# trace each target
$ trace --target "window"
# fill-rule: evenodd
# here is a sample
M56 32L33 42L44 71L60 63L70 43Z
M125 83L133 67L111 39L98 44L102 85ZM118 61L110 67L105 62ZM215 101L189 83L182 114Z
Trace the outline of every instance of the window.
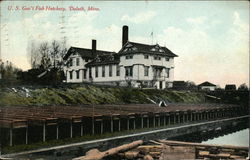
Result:
M161 57L159 56L154 56L154 60L161 60Z
M169 58L167 57L164 59L167 61L169 61Z
M80 62L80 59L78 58L76 58L76 66L79 66Z
M112 77L112 65L109 65L109 77Z
M127 54L126 59L133 59L133 55L128 55Z
M71 80L73 77L73 71L69 71L70 77Z
M169 73L170 69L168 68L164 69L166 70L166 77L169 78Z
M79 71L80 70L76 71L76 78L79 79Z
M55 62L56 66L60 66L60 61L59 60L55 60Z
M125 67L125 76L131 76L132 78L133 74L133 67L131 66L127 67Z
M93 69L89 68L89 78L92 78L92 70Z
M96 66L95 69L95 77L98 77L98 66Z
M162 69L155 68L153 71L154 77L155 78L160 78L161 77Z
M118 65L116 65L116 76L120 76L120 66Z
M73 60L72 57L69 61L69 66L73 66Z
M85 68L83 71L83 78L86 79L87 74L87 70Z
M148 59L150 57L148 55L144 55L144 59Z
M148 76L149 72L149 67L148 66L144 66L144 76Z
M105 66L102 66L102 77L105 77Z

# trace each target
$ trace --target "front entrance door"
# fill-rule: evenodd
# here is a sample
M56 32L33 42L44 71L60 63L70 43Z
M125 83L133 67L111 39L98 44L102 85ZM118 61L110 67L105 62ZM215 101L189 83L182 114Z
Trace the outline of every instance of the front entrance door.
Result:
M159 81L159 89L162 89L162 81Z

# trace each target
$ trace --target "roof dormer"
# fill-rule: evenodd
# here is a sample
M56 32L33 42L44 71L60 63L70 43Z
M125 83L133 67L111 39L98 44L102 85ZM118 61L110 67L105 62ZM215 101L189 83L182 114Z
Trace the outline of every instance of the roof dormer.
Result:
M133 46L131 43L127 43L124 47L123 52L131 51L135 51L138 50L137 47Z
M101 62L101 59L98 55L96 58L96 62Z
M110 58L111 61L115 60L114 59L114 55L111 55Z
M152 48L149 50L151 51L164 53L166 52L157 44Z
M124 47L127 48L134 46L130 43L126 43L128 44Z

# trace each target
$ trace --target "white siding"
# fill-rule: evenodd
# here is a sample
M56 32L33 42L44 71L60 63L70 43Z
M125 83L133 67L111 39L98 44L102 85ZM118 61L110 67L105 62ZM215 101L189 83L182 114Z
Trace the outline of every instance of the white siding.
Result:
M86 69L85 66L86 63L84 59L82 59L82 57L78 54L73 55L73 53L70 57L69 55L68 61L65 63L68 63L72 58L72 66L66 66L65 65L64 70L66 74L66 82L73 83L83 82L84 81L83 76L83 69ZM76 71L79 71L79 79L77 79L76 75ZM77 57L79 60L79 64L77 67L76 63L77 61ZM70 78L70 72L72 72L73 76L71 80Z
M174 58L169 58L169 62L168 60L167 62L164 56L160 56L162 60L155 60L153 55L151 55L147 54L149 59L145 59L144 56L145 54L134 54L132 59L126 59L126 55L122 55L120 58L120 76L116 76L116 64L112 64L112 76L109 76L109 65L105 65L105 77L102 76L102 66L98 66L98 77L96 77L95 72L96 67L95 66L91 67L92 73L92 79L89 79L89 68L85 68L85 64L88 63L77 54L75 55L71 55L68 59L72 58L73 60L73 66L69 67L65 67L65 71L67 75L67 82L75 82L79 83L85 81L97 83L117 83L117 82L121 83L126 84L128 80L132 82L134 87L139 85L138 81L154 83L153 85L160 89L160 84L162 84L162 89L164 89L167 85L171 87L174 79ZM156 79L154 79L153 67L151 66L162 66L163 68L160 77ZM129 78L125 76L125 67L130 67L128 66L133 66L133 76ZM148 77L144 75L144 68L145 66L149 67L148 73ZM87 79L83 79L83 75L84 69L87 69L86 78ZM76 72L77 70L81 70L80 71L79 79L76 78ZM80 66L76 66L76 58L80 58L79 65ZM73 75L72 79L70 79L69 72L70 72L73 71ZM166 68L169 68L169 77L167 77Z
M204 90L208 90L213 91L217 88L214 86L202 86L201 89Z
M116 76L116 64L112 64L111 67L112 65L112 76L109 75L109 65L105 65L105 77L102 77L102 66L98 66L98 77L95 77L95 68L97 67L91 67L92 69L93 82L99 82L118 81L122 80L121 75L122 74L120 69L120 76Z

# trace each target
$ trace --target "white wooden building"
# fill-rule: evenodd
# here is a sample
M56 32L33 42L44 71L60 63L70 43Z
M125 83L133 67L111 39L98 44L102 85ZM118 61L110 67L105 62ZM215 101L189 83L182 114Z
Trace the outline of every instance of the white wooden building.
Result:
M96 48L96 41L92 39L92 49L81 48L71 47L68 51L64 58L65 64L64 70L66 74L66 82L71 83L92 82L90 83L103 84L124 86L141 87L152 87L160 89L171 88L173 83L174 77L174 58L178 57L168 49L157 44L153 45L142 44L128 41L128 27L123 25L122 48L118 53L98 50Z
M200 90L213 91L216 89L216 85L211 83L207 81L205 82L204 82L198 85L198 87Z

